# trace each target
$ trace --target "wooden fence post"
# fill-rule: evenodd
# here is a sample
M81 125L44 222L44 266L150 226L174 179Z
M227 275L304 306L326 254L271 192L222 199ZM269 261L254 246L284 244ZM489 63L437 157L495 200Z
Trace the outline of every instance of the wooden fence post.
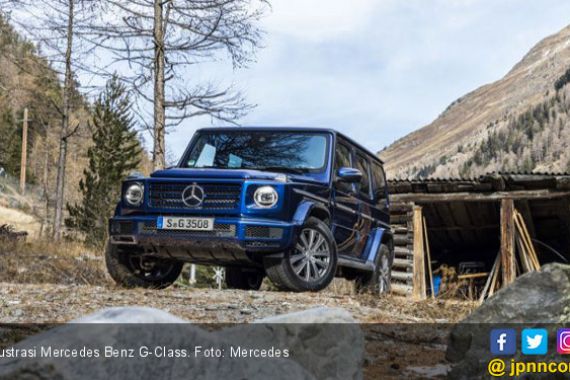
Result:
M506 198L501 200L500 224L501 238L500 247L502 276L503 280L503 286L507 286L513 282L516 276L515 249L515 236L514 213L514 203L513 199Z
M426 290L424 242L423 227L423 212L421 206L414 206L413 209L413 285L412 296L414 299L421 300L426 299Z

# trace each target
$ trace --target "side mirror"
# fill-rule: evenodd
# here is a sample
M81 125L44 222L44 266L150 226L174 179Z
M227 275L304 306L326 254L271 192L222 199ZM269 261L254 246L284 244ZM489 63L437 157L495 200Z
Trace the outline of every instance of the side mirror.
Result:
M362 172L359 170L354 168L348 167L342 167L338 169L337 174L338 181L349 183L356 183L361 181L362 176Z

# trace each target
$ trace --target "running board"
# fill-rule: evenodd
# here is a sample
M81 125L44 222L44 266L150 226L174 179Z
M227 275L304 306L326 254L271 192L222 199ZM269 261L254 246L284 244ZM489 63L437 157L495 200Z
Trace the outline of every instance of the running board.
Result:
M352 268L360 270L368 271L372 272L375 268L374 264L370 262L365 262L355 259L344 257L339 257L337 262L339 266Z

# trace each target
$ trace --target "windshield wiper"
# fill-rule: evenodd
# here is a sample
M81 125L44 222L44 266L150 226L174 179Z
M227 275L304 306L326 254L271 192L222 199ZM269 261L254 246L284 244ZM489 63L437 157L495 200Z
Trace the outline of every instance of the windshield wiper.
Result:
M296 174L305 174L306 171L302 168L294 168L279 166L268 166L264 167L253 168L251 169L265 171L269 171L284 172Z

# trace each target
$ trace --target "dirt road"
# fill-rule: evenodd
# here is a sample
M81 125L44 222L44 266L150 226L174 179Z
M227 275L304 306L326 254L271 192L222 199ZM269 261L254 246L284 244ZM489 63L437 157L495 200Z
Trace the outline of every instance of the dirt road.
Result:
M363 322L454 322L467 314L474 308L474 304L455 301L429 301L414 302L405 298L393 296L377 298L371 296L337 295L325 292L317 293L291 293L283 292L222 290L183 288L172 288L164 290L127 290L110 286L76 286L45 284L22 284L0 283L0 322L6 323L19 322L65 322L105 307L137 305L159 308L190 321L203 323L218 322L224 323L247 322L263 317L302 310L318 306L341 307L350 311L357 320Z

